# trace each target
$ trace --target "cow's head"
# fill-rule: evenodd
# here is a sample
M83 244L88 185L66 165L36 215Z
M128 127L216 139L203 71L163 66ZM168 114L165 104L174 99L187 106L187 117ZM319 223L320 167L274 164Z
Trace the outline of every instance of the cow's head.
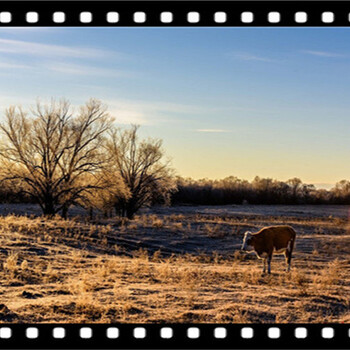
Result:
M244 233L243 243L241 249L241 251L245 251L248 252L254 250L254 248L252 244L252 232L248 231Z

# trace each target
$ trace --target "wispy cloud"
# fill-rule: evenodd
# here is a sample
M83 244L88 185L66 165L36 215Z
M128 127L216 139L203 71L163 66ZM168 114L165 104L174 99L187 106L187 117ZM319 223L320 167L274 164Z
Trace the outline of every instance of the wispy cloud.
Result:
M181 122L181 118L178 114L190 115L203 113L206 109L201 106L180 104L169 102L134 100L129 100L117 99L115 100L103 100L107 105L111 115L112 115L116 118L116 122L120 124L129 124L152 125L168 122ZM176 113L176 117L172 116Z
M235 54L231 54L230 56L240 60L247 61L253 61L270 62L276 62L276 60L268 57L257 55L252 54L248 53L233 53Z
M74 47L59 45L46 44L34 42L5 39L0 38L0 52L14 54L19 54L36 56L47 57L61 57L84 58L99 58L104 57L112 53L104 50L94 49L83 47Z
M128 71L119 70L110 68L100 68L95 66L87 65L65 63L55 62L51 62L43 66L49 70L55 72L71 75L92 76L98 76L115 78L118 77L125 77L130 78L136 76L136 73Z
M120 105L116 106L112 106L108 108L108 110L111 116L115 117L115 121L117 124L128 125L132 124L141 125L151 125L158 124L158 121L156 120L154 115L148 114L144 111L138 109L138 107L134 108L127 106Z
M206 133L225 133L230 132L229 130L219 129L196 129L197 132Z
M331 57L338 58L345 57L344 55L332 52L324 51L305 50L304 50L302 52L306 54L313 55L313 56L326 57Z

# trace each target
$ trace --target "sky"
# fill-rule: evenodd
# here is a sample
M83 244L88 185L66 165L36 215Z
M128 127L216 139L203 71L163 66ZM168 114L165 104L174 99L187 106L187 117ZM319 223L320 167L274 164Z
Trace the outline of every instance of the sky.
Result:
M0 121L6 108L12 105L32 106L39 99L44 102L52 99L66 98L75 106L81 105L92 96L106 103L117 124L123 127L133 124L141 125L139 136L161 138L167 155L178 175L196 178L223 178L231 175L251 181L256 175L284 180L297 176L307 183L313 183L320 187L328 188L340 180L350 178L350 30L345 28L38 28L0 28Z

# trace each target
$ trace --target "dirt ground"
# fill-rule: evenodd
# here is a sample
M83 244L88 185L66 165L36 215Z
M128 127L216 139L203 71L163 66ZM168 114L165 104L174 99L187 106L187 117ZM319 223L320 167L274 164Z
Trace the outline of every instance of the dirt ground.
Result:
M286 323L311 323L350 322L350 237L348 216L349 206L258 206L192 207L158 208L145 211L133 220L97 218L90 222L78 209L73 213L78 216L65 220L58 217L49 220L39 216L37 208L31 205L9 206L1 205L0 223L0 322L129 322L158 323L167 322L240 323ZM246 230L256 231L266 225L290 224L297 231L297 239L291 273L285 273L285 263L282 256L274 256L272 263L272 274L261 276L262 262L254 256L239 253L243 235Z

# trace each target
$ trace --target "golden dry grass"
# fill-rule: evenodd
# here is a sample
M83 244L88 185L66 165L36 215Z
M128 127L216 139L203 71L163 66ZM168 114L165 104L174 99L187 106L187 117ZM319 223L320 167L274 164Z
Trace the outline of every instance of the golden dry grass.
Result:
M347 223L318 219L299 221L290 219L288 223L294 225L299 233L292 273L284 273L284 263L281 258L274 258L271 276L261 276L261 262L251 256L244 256L233 250L228 254L215 252L205 253L195 252L194 243L208 239L205 244L219 248L232 240L238 246L241 239L241 228L245 230L247 226L259 227L265 224L261 218L248 220L235 218L176 215L158 216L153 214L140 216L133 221L108 220L92 223L82 220L63 220L58 217L50 220L39 217L12 216L0 217L0 297L0 322L203 322L207 323L296 322L350 322L350 238L347 232ZM148 243L145 231L152 237L168 232L169 252L173 246L175 254L164 254L154 249L136 249ZM192 254L180 254L170 242L176 237ZM129 246L121 246L114 236L122 237L138 237L138 241ZM270 223L279 223L282 219L265 218Z

